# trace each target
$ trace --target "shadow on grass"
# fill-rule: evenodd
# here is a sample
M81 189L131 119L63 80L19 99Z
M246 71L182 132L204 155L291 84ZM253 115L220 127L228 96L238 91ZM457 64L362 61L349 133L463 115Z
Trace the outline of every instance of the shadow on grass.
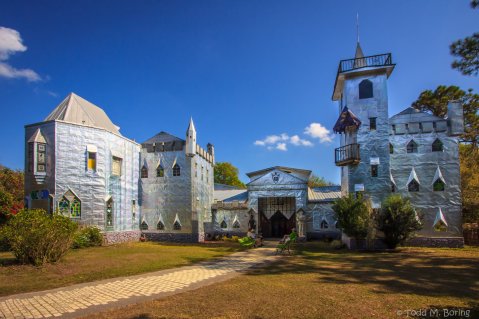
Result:
M281 261L264 269L255 270L249 275L308 274L315 274L317 283L350 284L359 284L363 283L374 284L376 293L397 293L427 296L436 296L477 299L479 288L479 258L463 257L432 250L428 251L419 249L410 251L384 252L356 252L343 249L337 250L317 245L298 245L294 256L284 256ZM457 255L461 254L459 249Z

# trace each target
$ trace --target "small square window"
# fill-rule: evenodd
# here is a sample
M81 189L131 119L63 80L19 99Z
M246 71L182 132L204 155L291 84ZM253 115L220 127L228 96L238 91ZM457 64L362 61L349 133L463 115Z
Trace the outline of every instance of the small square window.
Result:
M370 130L375 130L377 129L376 122L377 118L369 118L370 122Z
M122 159L118 157L113 156L112 159L112 175L117 176L121 176L121 173Z

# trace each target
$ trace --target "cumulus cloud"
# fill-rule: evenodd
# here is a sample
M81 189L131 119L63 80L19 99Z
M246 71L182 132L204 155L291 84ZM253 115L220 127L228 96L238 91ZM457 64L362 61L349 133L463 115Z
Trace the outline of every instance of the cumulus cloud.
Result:
M285 133L275 135L269 135L265 138L261 140L255 140L254 145L266 147L266 149L271 150L275 150L287 151L287 144L298 146L307 146L305 147L313 146L312 142L308 140L300 138L299 135L290 136Z
M11 66L10 64L6 63L10 56L18 52L23 52L27 50L27 47L24 45L19 32L13 29L8 28L4 27L0 27L0 77L13 78L23 78L27 80L33 82L40 81L41 77L34 71L30 69L18 69Z
M324 143L331 142L334 137L335 136L329 133L331 132L319 123L311 123L310 125L305 128L304 133L312 137L312 138L316 138L319 139L320 143Z
M287 148L286 143L279 143L276 145L276 149L283 151L287 151Z

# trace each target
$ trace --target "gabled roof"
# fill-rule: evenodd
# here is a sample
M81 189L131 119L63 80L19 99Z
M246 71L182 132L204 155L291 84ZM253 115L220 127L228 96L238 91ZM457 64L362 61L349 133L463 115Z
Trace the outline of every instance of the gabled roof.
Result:
M349 110L347 106L345 106L340 114L340 115L338 119L333 128L334 133L344 133L347 127L355 126L358 129L361 124L361 122L357 116Z
M141 144L165 143L176 142L186 143L184 142L186 141L182 139L163 131L161 131L161 132L155 135L144 142Z
M433 121L444 120L444 118L438 117L432 114L416 109L412 107L409 107L391 117L390 118L392 121L400 119L408 119L410 123L411 122Z
M245 174L249 177L252 178L253 176L262 175L274 170L278 170L282 171L286 173L297 172L297 173L309 176L310 175L312 171L311 170L307 170L294 168L280 166L276 166L252 172Z
M103 109L82 98L74 93L70 93L45 119L45 121L58 120L77 124L90 126L104 129L113 133L121 135L119 131L119 127L113 124Z

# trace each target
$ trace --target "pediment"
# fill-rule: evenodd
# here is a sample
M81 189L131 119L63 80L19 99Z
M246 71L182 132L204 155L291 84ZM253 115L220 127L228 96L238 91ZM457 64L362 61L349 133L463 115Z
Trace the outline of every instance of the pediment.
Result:
M248 183L248 186L276 185L284 185L295 184L293 185L302 184L307 184L307 181L301 179L291 174L282 171L277 169L267 172L263 175Z

